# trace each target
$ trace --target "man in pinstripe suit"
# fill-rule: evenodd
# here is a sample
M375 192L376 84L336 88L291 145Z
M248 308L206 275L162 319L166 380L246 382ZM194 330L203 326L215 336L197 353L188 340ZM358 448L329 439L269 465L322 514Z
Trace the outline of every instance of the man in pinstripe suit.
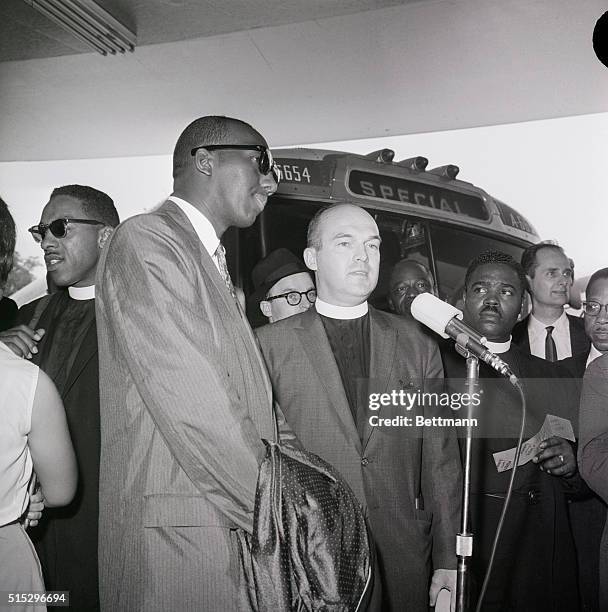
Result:
M267 374L249 326L235 298L220 240L228 226L246 227L252 224L277 186L274 167L265 139L247 123L224 117L203 117L190 124L179 137L173 156L174 193L154 212L130 218L118 227L99 265L97 314L99 338L102 444L100 476L100 593L102 608L109 611L168 610L240 611L250 609L239 572L239 530L252 531L255 489L259 463L264 455L263 439L277 440L277 429Z

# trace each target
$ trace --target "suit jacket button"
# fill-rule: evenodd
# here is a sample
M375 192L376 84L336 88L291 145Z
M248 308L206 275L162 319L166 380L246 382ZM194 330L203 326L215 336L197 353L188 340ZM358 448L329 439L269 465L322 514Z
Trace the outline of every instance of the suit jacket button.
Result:
M361 463L364 467L368 465L369 461L370 460L366 457L362 457L361 459Z

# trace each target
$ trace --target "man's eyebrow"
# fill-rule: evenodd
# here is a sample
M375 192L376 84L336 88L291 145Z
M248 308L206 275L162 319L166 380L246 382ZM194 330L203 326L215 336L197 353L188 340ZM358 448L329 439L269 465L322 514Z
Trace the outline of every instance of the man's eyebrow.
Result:
M368 241L373 240L377 240L381 242L382 240L380 236L378 235L371 235L365 240Z
M332 236L332 240L345 237L352 238L352 234L347 233L343 232L340 232Z

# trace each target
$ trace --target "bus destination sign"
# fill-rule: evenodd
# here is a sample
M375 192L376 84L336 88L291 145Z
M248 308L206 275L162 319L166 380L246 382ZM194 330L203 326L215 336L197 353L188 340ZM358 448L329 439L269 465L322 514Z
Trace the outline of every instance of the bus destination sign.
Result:
M481 197L463 193L442 187L397 177L368 172L352 170L348 178L348 188L354 194L366 197L380 198L392 201L404 202L419 206L431 208L488 222L490 218L490 212Z
M532 234L536 234L535 230L531 225L526 218L521 215L511 207L499 201L495 201L502 221L506 225L519 230Z

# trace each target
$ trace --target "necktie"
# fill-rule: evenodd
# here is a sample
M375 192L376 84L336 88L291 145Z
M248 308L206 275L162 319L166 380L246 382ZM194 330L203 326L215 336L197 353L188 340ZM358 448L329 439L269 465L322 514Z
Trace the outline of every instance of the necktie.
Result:
M547 333L545 341L545 359L548 361L553 362L557 361L557 351L556 347L555 342L552 336L552 331L554 330L554 326L548 326L544 329L546 329Z
M238 302L235 290L228 269L226 259L226 254L224 246L220 243L217 248L215 254L216 259L218 263L218 268L224 282L234 300Z

